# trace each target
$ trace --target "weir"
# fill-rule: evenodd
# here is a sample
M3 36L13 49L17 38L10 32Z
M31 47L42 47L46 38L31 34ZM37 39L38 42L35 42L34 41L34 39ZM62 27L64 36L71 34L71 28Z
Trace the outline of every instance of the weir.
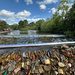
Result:
M15 48L28 47L35 47L44 46L57 45L70 44L75 44L75 41L71 42L58 42L46 43L39 43L33 44L35 43L31 44L20 44L8 45L0 45L0 49L4 49Z

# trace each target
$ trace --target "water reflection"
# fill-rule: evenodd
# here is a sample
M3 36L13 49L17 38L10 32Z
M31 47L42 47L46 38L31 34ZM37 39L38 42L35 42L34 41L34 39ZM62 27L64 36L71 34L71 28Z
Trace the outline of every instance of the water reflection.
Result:
M26 34L29 35L35 35L37 31L36 30L32 30L24 31L17 30L13 31L7 34L10 35L23 35L21 34L26 35Z

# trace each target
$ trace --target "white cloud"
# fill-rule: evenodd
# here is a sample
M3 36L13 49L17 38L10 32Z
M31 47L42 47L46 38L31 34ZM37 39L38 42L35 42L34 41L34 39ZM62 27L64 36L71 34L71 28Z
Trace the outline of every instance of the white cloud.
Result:
M8 19L9 21L14 22L14 20L12 19Z
M36 2L41 5L42 4L49 4L58 2L58 0L45 0L41 1Z
M63 4L70 7L74 4L67 3L66 2Z
M15 16L15 12L13 12L5 10L1 10L0 12L0 16L3 17L8 18L8 20L12 21L13 20L14 22Z
M13 24L8 24L11 25Z
M16 24L18 24L18 22L13 23Z
M51 13L51 11L48 12Z
M28 11L24 10L25 11L19 12L17 13L16 16L18 19L22 19L23 20L27 18L25 17L28 17L32 14Z
M16 2L19 2L19 0L16 0Z
M0 21L6 21L6 19L0 19Z
M25 1L27 5L32 4L33 4L33 1L31 0L25 0Z
M37 17L38 16L33 16L33 18Z
M70 6L68 9L68 12L71 8Z
M64 3L62 6L62 4L60 5L62 8L63 5L68 6L69 7L67 11L65 10L64 9L64 14L67 14L65 13L71 9L73 4L68 3ZM54 15L56 11L60 14L58 15L61 15L63 11L63 9L60 9L58 12L56 8L52 8L51 10ZM50 12L50 11L49 10L49 12Z
M55 8L53 8L51 9L53 14L56 14L54 13L58 10Z
M56 8L53 8L51 9L53 14L55 14L56 11L60 14L58 15L61 15L63 11L63 10L59 10L58 12ZM64 10L64 14L66 14L66 11Z
M68 3L64 2L66 3L61 3L60 5L61 9L63 6L68 6L68 10L66 11L65 9L64 13L66 14L66 12L70 10L72 7L73 3L71 4L72 3ZM58 13L62 13L63 9L58 11L60 12Z
M63 10L60 10L58 12L60 16L62 14Z
M49 7L48 9L50 9Z
M37 16L33 16L33 18L38 17L40 16L38 14Z
M58 11L59 15L62 15L63 10L60 10ZM64 9L64 14L66 14L66 11Z
M69 5L68 11L71 9L73 4L68 4L68 7Z
M46 9L46 6L44 5L40 5L40 9L46 10L44 9Z
M65 10L64 9L64 14L66 14L66 12L70 10L71 9L73 4L68 3L64 2L66 3L59 5L62 7L64 6L62 5L68 6L68 10L67 11ZM58 11L59 15L61 15L63 11L63 9L62 9Z
M50 4L58 2L58 0L41 0L43 1L38 1L36 2L40 5L40 9L44 9L45 11L46 7L46 4Z
M31 18L33 19L28 19L26 20L32 22L37 21L43 19L45 20L45 18L39 18L35 19Z

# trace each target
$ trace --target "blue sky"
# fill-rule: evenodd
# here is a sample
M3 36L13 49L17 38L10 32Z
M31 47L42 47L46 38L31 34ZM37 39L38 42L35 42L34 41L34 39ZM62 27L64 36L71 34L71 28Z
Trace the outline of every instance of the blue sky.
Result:
M60 0L0 0L0 20L5 20L8 24L12 24L17 23L21 20L27 19L29 23L34 21L35 22L39 20L40 19L45 19L46 21L47 18L51 18L52 14L55 13L58 3L59 5Z

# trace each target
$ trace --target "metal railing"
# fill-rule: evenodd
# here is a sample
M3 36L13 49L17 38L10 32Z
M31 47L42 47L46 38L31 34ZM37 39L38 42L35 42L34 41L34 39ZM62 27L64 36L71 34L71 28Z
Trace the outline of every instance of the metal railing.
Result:
M47 43L42 43L30 44L21 44L9 45L0 45L0 49L4 49L15 48L28 47L36 47L43 46L56 45L69 44L75 44L75 41L71 42L59 42Z

